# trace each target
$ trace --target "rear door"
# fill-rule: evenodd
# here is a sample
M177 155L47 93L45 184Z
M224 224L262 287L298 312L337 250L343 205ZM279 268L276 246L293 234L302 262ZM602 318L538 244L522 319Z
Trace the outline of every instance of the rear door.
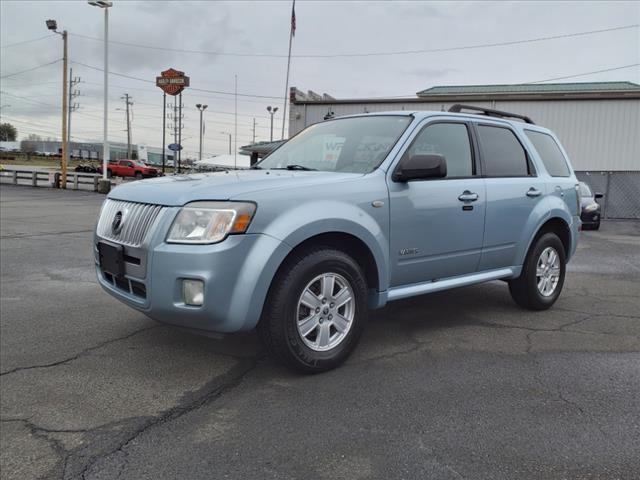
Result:
M445 178L397 182L388 177L390 197L390 242L391 286L404 285L476 272L480 257L482 244L485 208L485 192L484 181L477 166L477 153L473 139L470 124L464 121L453 121L449 120L433 120L418 129L399 163L415 154L442 154L447 162L447 174Z
M525 227L529 220L533 210L546 193L546 187L543 179L539 177L528 153L515 131L507 123L477 122L475 127L481 154L482 167L486 182L486 193L487 197L485 229L482 254L479 267L481 271L517 265L519 261L516 257L518 247L527 234Z

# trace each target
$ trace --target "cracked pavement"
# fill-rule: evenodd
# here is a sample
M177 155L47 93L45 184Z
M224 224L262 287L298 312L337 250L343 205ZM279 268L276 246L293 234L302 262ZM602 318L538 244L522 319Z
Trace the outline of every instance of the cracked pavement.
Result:
M360 345L344 367L322 375L302 376L289 372L266 357L252 332L214 340L155 323L104 294L95 281L91 251L91 232L102 197L91 193L1 185L0 190L1 261L0 306L0 470L3 479L205 479L217 478L238 479L638 479L640 470L640 222L604 222L600 232L584 232L577 255L569 265L564 291L554 308L545 312L523 311L511 301L505 283L494 282L393 303L374 313Z

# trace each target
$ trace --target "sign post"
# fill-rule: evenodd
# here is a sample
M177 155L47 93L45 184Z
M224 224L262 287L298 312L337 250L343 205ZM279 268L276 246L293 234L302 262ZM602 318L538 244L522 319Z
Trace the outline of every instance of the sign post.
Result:
M173 120L174 132L174 144L168 146L174 153L174 166L176 163L176 152L178 152L178 173L180 173L180 151L182 148L180 144L182 125L182 116L181 112L182 108L182 92L190 83L190 79L181 71L171 68L162 72L160 76L156 77L156 85L164 91L163 100L163 174L165 170L165 152L164 148L166 131L164 127L165 123L166 109L166 95L178 96L180 104L180 114L177 118L176 106L174 101L174 116ZM171 149L174 145L179 147L179 149Z

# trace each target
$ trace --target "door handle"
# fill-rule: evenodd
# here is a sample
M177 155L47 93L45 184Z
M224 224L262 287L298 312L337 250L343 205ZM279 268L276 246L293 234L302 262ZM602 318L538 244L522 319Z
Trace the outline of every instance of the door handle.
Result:
M526 193L527 196L532 198L540 196L542 193L542 191L533 187L531 187Z
M479 197L477 193L470 192L469 190L465 190L458 198L460 201L467 202L477 201Z

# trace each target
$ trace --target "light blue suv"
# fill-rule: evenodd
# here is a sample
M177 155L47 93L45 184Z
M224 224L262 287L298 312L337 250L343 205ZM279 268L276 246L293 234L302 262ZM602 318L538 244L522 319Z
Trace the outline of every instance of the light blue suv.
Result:
M95 261L99 282L108 293L156 320L203 332L236 332L256 328L269 351L284 363L304 372L324 371L342 363L354 348L364 328L369 308L380 308L389 301L492 280L506 280L515 302L534 311L548 308L557 300L563 285L566 263L575 251L580 226L577 182L566 154L554 134L523 116L456 104L449 112L388 112L344 117L309 126L249 170L173 176L129 183L113 189L102 207L95 235Z

